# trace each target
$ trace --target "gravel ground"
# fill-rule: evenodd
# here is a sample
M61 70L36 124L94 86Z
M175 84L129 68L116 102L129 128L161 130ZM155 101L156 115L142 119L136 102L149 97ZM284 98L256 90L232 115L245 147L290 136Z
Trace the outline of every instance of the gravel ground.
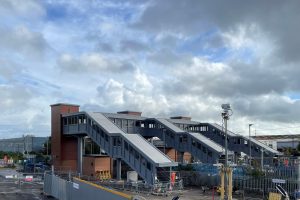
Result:
M12 179L10 178L6 179L5 176L8 175L13 174L16 172L13 170L0 169L0 199L3 200L45 200L50 199L54 200L54 198L50 198L43 195L43 184L39 182L26 182L20 181L20 182L16 179Z

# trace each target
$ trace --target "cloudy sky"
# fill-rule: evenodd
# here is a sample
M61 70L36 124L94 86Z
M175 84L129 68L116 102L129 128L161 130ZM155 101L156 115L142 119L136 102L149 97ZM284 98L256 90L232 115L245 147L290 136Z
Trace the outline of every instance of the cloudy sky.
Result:
M227 1L207 0L127 0L91 0L87 1L77 0L0 0L0 139L30 134L41 136L50 135L50 104L61 102L80 104L82 110L112 112L129 109L143 112L145 116L157 116L186 115L203 122L221 122L221 103L230 103L235 111L229 122L229 128L238 133L247 135L248 123L255 123L256 134L300 134L300 13L300 2L296 0L284 1L280 0L266 1L259 0L249 1L231 0Z

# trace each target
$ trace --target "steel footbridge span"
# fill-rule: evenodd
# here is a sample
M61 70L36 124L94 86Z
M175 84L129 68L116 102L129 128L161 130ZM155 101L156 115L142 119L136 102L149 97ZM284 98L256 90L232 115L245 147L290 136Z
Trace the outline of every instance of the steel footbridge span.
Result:
M121 169L121 160L122 160L135 171L149 184L153 184L161 178L159 172L166 171L170 171L171 168L178 165L178 163L174 162L167 156L150 143L139 134L129 134L125 132L100 112L80 112L76 113L66 114L62 115L63 121L63 135L75 136L82 139L84 136L88 136L102 149L111 157L117 160L117 175L120 179ZM82 145L82 140L78 139L79 146ZM82 157L82 153L78 154ZM82 166L78 166L82 168Z
M167 119L163 118L149 118L144 121L144 126L140 128L139 133L145 137L157 137L164 141L166 147L170 147L176 149L179 153L180 157L179 161L183 163L183 152L189 152L195 158L202 162L207 163L212 163L212 164L220 162L224 155L225 151L223 147L209 138L205 136L200 133L193 133L182 129L178 127L171 122ZM228 154L233 156L233 152L229 150Z
M242 152L248 155L250 155L250 146L249 146L251 143L251 156L254 157L259 158L263 155L265 157L273 157L278 155L282 155L283 154L274 149L260 142L253 138L246 137L235 133L231 131L227 131L228 145L229 150L234 151L232 152L238 153ZM186 128L187 131L193 132L200 133L209 138L220 145L224 146L225 144L225 131L223 127L217 124L213 123L200 123L196 125L191 125Z

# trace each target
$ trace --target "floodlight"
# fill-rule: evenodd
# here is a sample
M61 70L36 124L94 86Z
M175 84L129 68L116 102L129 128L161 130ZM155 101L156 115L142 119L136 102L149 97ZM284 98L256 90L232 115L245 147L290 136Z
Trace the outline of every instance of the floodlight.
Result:
M223 110L231 110L231 108L230 104L222 104L221 106Z

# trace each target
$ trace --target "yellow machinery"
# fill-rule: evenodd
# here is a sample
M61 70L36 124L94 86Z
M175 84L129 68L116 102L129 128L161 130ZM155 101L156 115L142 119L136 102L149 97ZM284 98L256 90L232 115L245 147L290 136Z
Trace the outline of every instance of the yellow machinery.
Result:
M104 171L97 171L96 173L96 177L101 180L107 180L111 179L111 176L110 171L106 170Z
M270 192L269 195L269 200L281 200L282 196L282 195L278 193L274 193Z
M220 191L221 198L219 199L224 200L225 194L225 174L226 174L228 182L227 183L227 192L228 200L232 200L232 169L229 167L226 168L222 167L220 171L221 180L221 184L218 190Z

